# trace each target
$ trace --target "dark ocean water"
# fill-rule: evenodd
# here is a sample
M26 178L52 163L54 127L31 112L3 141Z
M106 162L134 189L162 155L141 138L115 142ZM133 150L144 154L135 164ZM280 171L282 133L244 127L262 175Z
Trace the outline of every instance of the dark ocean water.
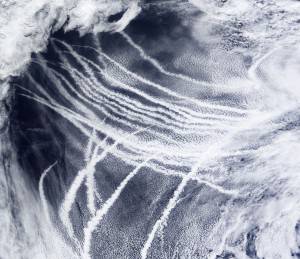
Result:
M27 184L25 189L36 198L30 202L24 201L25 208L34 207L32 221L25 215L25 221L35 225L42 244L46 242L44 254L39 256L40 245L33 253L37 258L42 259L45 254L52 258L114 259L151 258L158 259L193 258L282 259L299 257L298 227L300 199L298 188L300 180L298 175L299 123L298 91L296 86L299 51L293 48L264 53L257 59L257 45L241 36L246 25L236 25L238 21L216 25L214 33L208 32L204 12L186 2L155 4L160 1L145 1L143 11L121 32L108 32L80 34L77 30L66 32L62 29L53 33L44 52L32 54L31 61L23 74L11 80L13 94L9 119L9 134L19 169ZM114 22L122 17L123 11L110 17L108 22ZM57 246L48 243L59 239Z
M69 46L73 45L76 52L103 68L106 64L100 62L94 50L88 47L99 48L95 43L95 37L99 39L102 51L131 71L154 82L165 84L165 88L177 89L181 92L193 95L190 90L201 93L204 89L198 89L188 82L174 86L174 79L163 74L148 61L141 58L120 33L102 33L96 36L88 34L82 37L76 32L67 32L59 31L52 36L46 51L40 54L33 54L32 61L24 75L14 80L15 91L14 106L11 129L11 136L17 151L19 163L32 182L36 187L43 172L50 164L57 162L44 182L46 197L53 210L52 221L59 222L58 212L65 195L77 174L85 165L85 149L89 138L75 127L70 120L43 103L33 101L27 95L47 96L66 109L75 110L79 108L71 100L76 97L64 82L60 86L53 79L50 68L73 85L74 89L80 94L80 85L74 85L74 79L60 64L66 62L75 70L82 72L83 68L65 46L56 40L62 41ZM137 176L128 184L95 233L91 246L94 258L138 258L141 247L153 225L159 218L180 182L180 177L172 177L154 172L152 168L142 168ZM169 219L168 228L154 240L148 256L152 258L169 258L179 255L182 250L198 258L207 249L200 246L205 238L201 233L210 229L217 220L220 212L218 205L226 201L227 197L211 191L206 187L191 182L182 194L184 202L180 202ZM184 24L183 15L172 11L152 9L150 8L139 15L126 30L127 34L144 48L149 50L154 58L174 74L187 72L194 76L196 68L176 67L173 63L186 44L197 51L196 55L199 56L208 51L192 38L188 24ZM99 120L105 120L105 124L119 131L132 132L133 126L150 127L161 132L168 141L192 141L200 137L192 133L182 136L164 128L159 118L153 126L142 113L138 112L131 118L125 113L132 110L113 109L114 99L107 94L103 101L107 110L98 109L102 102L94 106L87 102L87 107L93 111ZM108 198L134 167L109 153L102 162L97 164L95 179L102 200L95 200L96 208L100 208L102 202ZM84 183L79 189L70 214L76 238L83 240L84 236L83 229L90 217L87 206L86 187ZM155 107L152 102L135 93L120 87L112 87L95 68L91 66L95 77L107 90L137 101L146 106ZM133 82L136 88L141 88L153 97L161 100L173 98L153 87ZM100 138L106 138L111 145L117 141L100 130L95 134ZM155 135L145 136L140 145L145 145L149 142L155 140ZM57 90L63 86L70 92L68 97ZM197 10L191 10L190 17L201 15ZM198 80L205 79L204 73L197 73ZM113 66L110 74L118 76ZM206 198L212 200L209 205L205 205ZM65 61L62 61L60 54L64 55ZM166 113L170 111L161 105ZM87 128L92 134L92 126ZM191 245L190 237L194 237Z

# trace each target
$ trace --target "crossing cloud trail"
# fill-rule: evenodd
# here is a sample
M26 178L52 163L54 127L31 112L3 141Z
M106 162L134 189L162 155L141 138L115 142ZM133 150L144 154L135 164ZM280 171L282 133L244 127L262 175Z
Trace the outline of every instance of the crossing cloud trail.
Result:
M113 258L145 258L275 259L300 258L300 180L298 155L300 151L300 90L299 86L300 76L300 2L295 0L161 1L52 0L33 1L0 0L0 58L1 116L0 223L0 258L57 258Z

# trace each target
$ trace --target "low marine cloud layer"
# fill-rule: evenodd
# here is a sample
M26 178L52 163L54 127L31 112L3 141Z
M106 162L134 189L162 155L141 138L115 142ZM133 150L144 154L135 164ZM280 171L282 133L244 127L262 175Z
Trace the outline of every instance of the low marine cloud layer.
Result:
M236 47L249 47L249 45L253 45L259 52L264 51L268 48L288 43L298 41L299 37L299 26L300 2L293 0L272 0L268 1L254 0L231 0L225 1L195 0L190 0L190 2L204 12L208 14L207 18L212 22L226 28L225 38ZM216 30L216 26L212 26L211 34L218 34L219 30ZM250 52L254 52L252 48ZM259 55L261 53L255 53Z

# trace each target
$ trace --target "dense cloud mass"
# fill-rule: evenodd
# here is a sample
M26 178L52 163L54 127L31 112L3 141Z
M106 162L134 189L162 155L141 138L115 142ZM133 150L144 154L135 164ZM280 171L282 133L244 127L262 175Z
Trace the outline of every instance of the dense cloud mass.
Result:
M31 53L43 50L51 33L63 27L66 31L76 29L82 34L89 32L112 31L122 30L140 11L138 0L118 0L114 1L98 0L64 0L50 1L43 0L39 1L29 0L20 1L14 0L1 0L0 5L0 79L4 79L9 75L18 73L30 59ZM247 46L251 43L261 50L265 51L266 45L270 46L274 40L280 40L284 42L296 40L298 34L300 5L299 1L289 0L271 1L247 0L239 1L235 0L223 1L189 0L190 2L208 15L207 19L214 20L221 25L227 27L228 40L236 47ZM120 20L112 23L108 21L108 17L117 13L126 11ZM214 35L218 29L211 25L207 29Z
M125 0L110 1L102 0L54 0L50 1L42 0L26 0L22 1L8 0L1 0L0 6L0 79L3 79L10 75L17 74L30 59L31 53L40 51L44 49L50 34L63 27L66 31L76 29L81 33L107 31L116 31L121 30L128 24L130 20L136 16L140 9L137 1ZM108 22L108 17L122 11L126 11L122 18L118 21L113 23Z

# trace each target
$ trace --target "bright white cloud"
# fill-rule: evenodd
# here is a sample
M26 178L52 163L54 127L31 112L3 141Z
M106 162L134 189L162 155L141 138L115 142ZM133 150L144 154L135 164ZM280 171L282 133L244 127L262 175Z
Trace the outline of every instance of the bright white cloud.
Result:
M103 0L26 0L22 1L6 0L0 0L0 79L3 79L10 75L18 74L29 60L32 52L38 52L45 48L48 39L51 33L65 25L65 30L71 30L76 29L82 34L91 31L95 32L111 30L122 30L138 13L140 9L138 5L138 1L122 0L111 1ZM126 11L122 18L118 21L114 23L107 22L107 18L112 15L123 11Z

